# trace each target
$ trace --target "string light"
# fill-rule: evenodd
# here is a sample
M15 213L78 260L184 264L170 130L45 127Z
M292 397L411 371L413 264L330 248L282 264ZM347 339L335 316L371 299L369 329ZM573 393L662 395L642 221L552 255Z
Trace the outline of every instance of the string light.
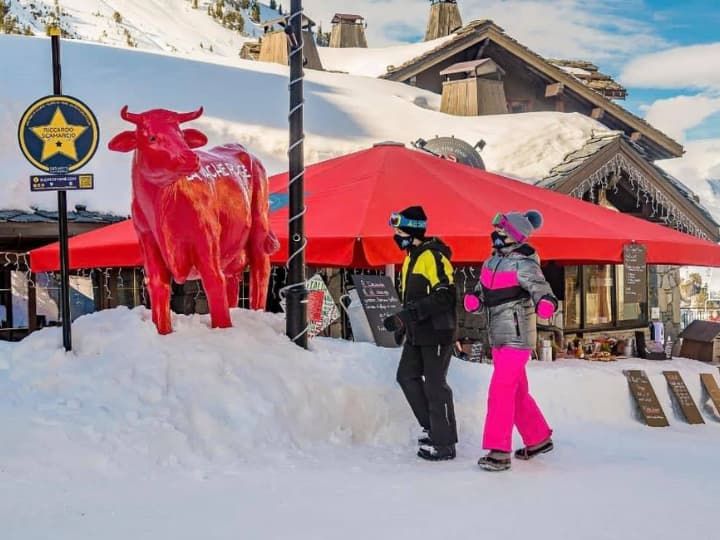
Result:
M614 193L618 193L617 180L624 172L630 185L630 189L636 196L636 208L641 208L642 204L649 204L651 209L651 217L659 217L664 224L702 239L708 239L707 235L677 206L632 163L621 154L617 154L578 185L569 195L581 199L588 192L591 201L595 202L595 188L608 189L612 188Z

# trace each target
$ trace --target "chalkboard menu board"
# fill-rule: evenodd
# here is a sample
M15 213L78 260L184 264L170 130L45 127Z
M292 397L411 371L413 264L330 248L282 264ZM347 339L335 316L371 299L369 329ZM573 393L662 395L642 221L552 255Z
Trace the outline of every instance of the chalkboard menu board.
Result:
M387 276L355 274L351 276L370 326L374 338L377 345L385 347L397 347L393 333L386 330L383 325L383 320L387 317L400 311L402 307L392 280Z
M711 373L702 373L700 376L703 387L707 395L705 397L703 401L707 401L707 396L709 396L715 407L717 415L720 415L720 389Z
M646 301L647 282L646 263L646 249L644 245L636 244L628 244L624 246L623 256L624 272L624 281L623 286L625 303L637 303Z
M670 425L653 389L649 379L643 370L626 370L622 373L626 374L630 390L643 417L647 425L653 427L665 427Z
M691 424L703 424L705 423L679 372L677 371L662 371L666 379L672 395L687 421Z

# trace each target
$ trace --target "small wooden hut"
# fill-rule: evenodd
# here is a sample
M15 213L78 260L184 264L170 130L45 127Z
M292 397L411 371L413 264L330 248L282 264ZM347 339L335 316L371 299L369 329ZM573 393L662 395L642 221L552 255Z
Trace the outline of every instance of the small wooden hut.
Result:
M260 61L277 63L288 66L289 61L289 41L285 29L289 24L290 14L281 17L263 22L264 33L261 44L259 56ZM302 20L302 29L304 43L303 47L304 65L306 69L323 70L322 65L313 34L312 27L316 25L312 20L303 15Z
M425 41L429 41L450 35L462 27L462 21L457 3L457 0L430 0L431 4L430 15L425 36Z
M711 321L695 320L680 334L682 341L680 352L681 357L699 360L706 362L720 362L720 323Z
M443 82L441 102L441 112L461 116L472 116L496 114L502 114L508 112L503 80L505 71L490 58L474 60L454 64L439 72L447 79Z
M368 47L364 30L366 25L363 17L359 15L336 13L332 20L332 28L329 43L329 47L340 48L347 48L351 47L362 48Z

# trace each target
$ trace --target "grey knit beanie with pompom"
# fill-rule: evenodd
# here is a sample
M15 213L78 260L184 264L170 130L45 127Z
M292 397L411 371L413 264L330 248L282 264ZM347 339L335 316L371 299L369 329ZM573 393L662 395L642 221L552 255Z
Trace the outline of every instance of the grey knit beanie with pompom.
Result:
M541 213L535 210L529 210L523 213L519 212L511 212L504 214L507 221L506 225L502 227L509 237L520 243L526 242L533 232L541 227L543 222L543 218Z

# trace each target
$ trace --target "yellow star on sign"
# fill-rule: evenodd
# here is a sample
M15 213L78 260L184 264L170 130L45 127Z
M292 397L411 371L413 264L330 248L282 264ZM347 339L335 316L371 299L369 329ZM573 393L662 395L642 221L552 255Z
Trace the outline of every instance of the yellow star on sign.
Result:
M40 161L44 161L57 154L62 154L73 160L78 161L75 141L89 126L69 125L58 105L49 124L30 128L33 133L44 142Z

